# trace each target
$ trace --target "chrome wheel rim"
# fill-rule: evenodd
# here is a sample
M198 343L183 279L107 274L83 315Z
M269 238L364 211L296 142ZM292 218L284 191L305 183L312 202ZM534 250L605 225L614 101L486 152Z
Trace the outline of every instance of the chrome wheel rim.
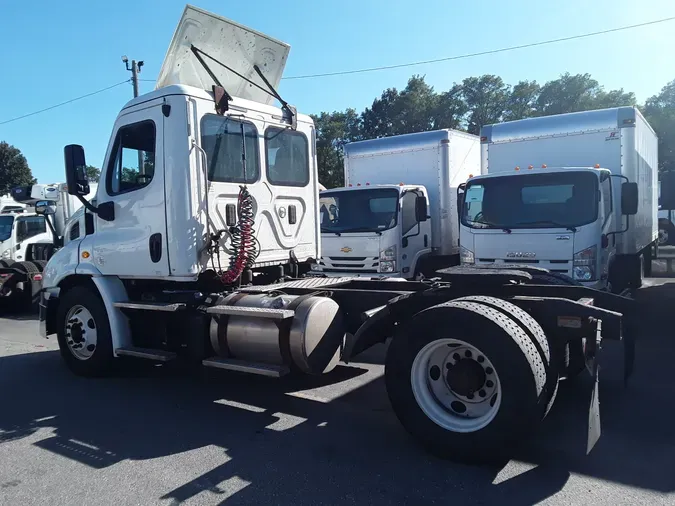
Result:
M65 333L66 343L73 356L79 360L88 360L94 354L97 344L97 333L96 322L88 309L81 305L74 305L68 312L66 316L66 326Z

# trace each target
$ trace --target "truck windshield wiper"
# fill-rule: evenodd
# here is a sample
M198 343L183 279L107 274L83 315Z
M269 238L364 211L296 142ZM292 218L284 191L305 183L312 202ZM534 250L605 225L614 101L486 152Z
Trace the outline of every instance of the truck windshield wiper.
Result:
M345 233L366 232L372 232L377 234L378 235L382 235L382 232L378 230L373 230L372 228L366 227L354 227L356 228L345 229L341 230L341 233Z
M536 225L545 225L547 224L553 227L560 228L564 228L572 232L576 232L577 231L576 227L568 225L561 224L555 221L549 220L539 220L535 221L525 222L520 222L515 225L521 226Z

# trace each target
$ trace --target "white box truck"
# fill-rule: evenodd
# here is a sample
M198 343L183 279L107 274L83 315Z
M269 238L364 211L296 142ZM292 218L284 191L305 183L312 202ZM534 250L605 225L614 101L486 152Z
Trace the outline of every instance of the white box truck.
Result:
M344 169L345 187L321 192L320 199L322 251L320 260L313 270L331 276L352 275L397 277L414 280L421 274L432 277L437 269L459 264L459 239L457 203L457 187L480 171L480 146L478 136L447 129L355 142L345 145Z
M597 384L598 339L621 339L621 323L632 314L632 300L579 286L561 293L560 287L528 284L532 276L520 269L478 272L475 268L442 273L445 279L425 282L354 278L297 277L315 260L320 244L318 175L313 121L284 102L276 91L289 50L285 44L207 12L187 6L162 69L157 89L126 104L115 121L94 204L83 199L88 189L83 146L69 144L64 151L69 193L81 199L86 208L84 234L60 248L45 267L39 318L42 336L56 336L64 363L79 376L101 376L115 371L120 356L163 362L183 360L207 367L269 376L324 374L391 336L385 369L386 388L393 408L403 425L422 445L437 455L476 464L504 456L543 420L554 400L563 363L552 350L572 337L589 336L584 357ZM589 431L583 433L591 448L599 436L597 393L590 404ZM282 108L269 104L263 90L278 98ZM554 314L575 324L556 327ZM557 331L544 334L543 326Z
M20 310L28 308L40 293L43 267L58 247L84 233L84 223L69 221L76 211L82 208L82 203L76 198L68 193L65 182L53 184L37 184L12 188L10 195L19 209L0 214L0 305ZM95 191L97 185L92 183L91 187Z
M465 188L461 227L462 263L467 264L526 264L545 268L570 282L581 283L588 287L618 291L640 287L643 273L649 274L658 236L657 181L658 165L657 136L636 107L613 108L536 118L485 126L481 131L482 158L481 175L470 180Z

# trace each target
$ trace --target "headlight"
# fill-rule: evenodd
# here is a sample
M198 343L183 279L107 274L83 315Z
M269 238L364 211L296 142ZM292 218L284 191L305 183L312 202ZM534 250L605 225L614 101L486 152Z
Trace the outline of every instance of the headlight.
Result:
M460 263L463 264L474 264L475 262L474 253L464 247L460 247Z
M387 260L388 261L380 261L379 266L379 272L384 273L391 273L395 272L396 264L396 262L392 260L391 261Z
M582 281L596 281L596 270L597 248L595 245L574 254L573 267L573 276L575 280Z
M5 258L9 258L11 253L9 249L4 251L3 250L2 257Z
M394 261L396 260L397 250L396 245L393 245L381 251L380 252L380 260L390 260Z

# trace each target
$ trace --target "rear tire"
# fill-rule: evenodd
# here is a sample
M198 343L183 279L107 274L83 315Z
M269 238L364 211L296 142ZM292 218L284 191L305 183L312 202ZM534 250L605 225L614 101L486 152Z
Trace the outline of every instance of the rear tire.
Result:
M62 357L69 369L76 375L88 377L98 377L108 375L112 370L114 359L111 333L106 309L98 293L86 286L76 286L66 292L62 297L57 310L57 333L59 346Z
M542 328L536 320L524 310L512 303L505 300L494 297L480 296L469 296L454 300L473 302L485 305L501 312L507 317L519 324L521 328L528 336L537 349L546 368L547 383L546 384L546 394L548 398L547 404L542 404L544 418L549 411L553 401L558 387L560 368L555 359L555 355Z
M23 282L23 288L13 295L15 296L14 300L20 310L31 309L33 305L33 299L32 286L33 276L34 276L40 273L39 268L29 261L12 263L12 267L26 273L27 280Z
M420 312L403 325L390 344L386 358L385 379L390 402L402 425L430 452L440 457L475 464L499 461L510 456L513 447L539 424L549 399L546 390L546 367L536 346L515 320L490 306L468 301L451 301ZM469 397L466 388L475 370L483 372L483 388L492 388L495 393ZM450 377L450 372L465 360L463 356L453 359L454 350L467 350L462 354L469 360L461 367L473 369L472 374L461 375L459 383ZM477 407L485 408L485 416L475 417L461 414L475 411ZM438 375L440 369L435 362L445 354L443 373ZM494 366L479 368L474 365L479 363ZM471 349L476 350L470 358L466 353ZM479 397L484 397L489 404L488 408ZM447 391L446 398L436 394ZM491 387L486 378L494 378Z

